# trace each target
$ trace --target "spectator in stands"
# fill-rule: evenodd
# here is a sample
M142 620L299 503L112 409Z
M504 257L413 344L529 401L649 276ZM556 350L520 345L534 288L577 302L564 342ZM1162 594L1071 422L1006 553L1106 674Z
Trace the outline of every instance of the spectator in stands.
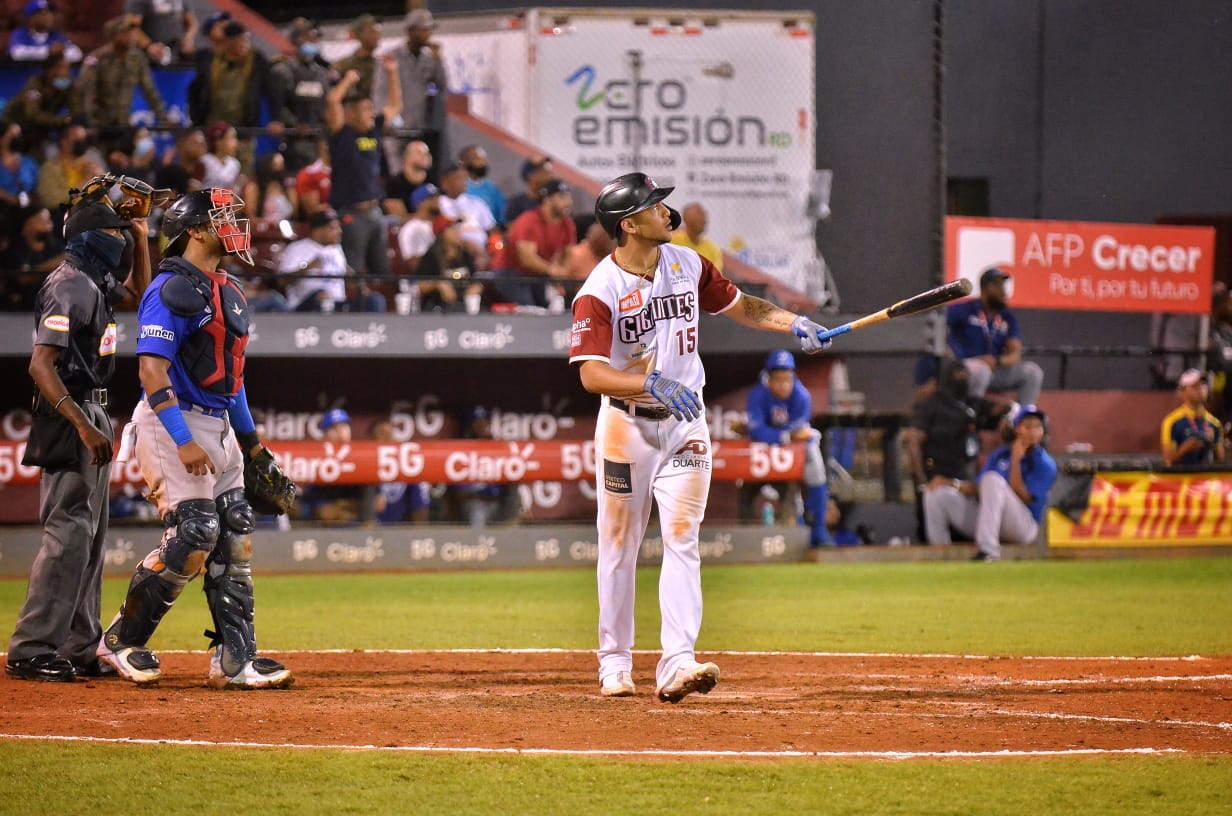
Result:
M329 524L372 523L384 508L384 498L374 485L308 485L304 490L301 505L307 519ZM343 408L333 408L323 415L320 426L324 440L339 445L350 444L352 437L351 417Z
M937 527L943 520L928 512L930 497L939 492L951 492L973 497L978 493L973 479L976 459L981 450L980 431L994 431L1007 406L970 395L970 375L962 361L948 357L943 363L940 385L924 399L915 403L911 424L905 435L908 463L915 483L918 511L922 518L923 539L933 544L950 543L950 532Z
M1214 411L1218 416L1232 418L1232 383L1229 378L1232 373L1232 297L1226 284L1216 280L1212 285L1212 307L1210 319L1210 343L1207 362L1207 369L1212 372L1211 387Z
M53 231L53 223L48 209L39 205L22 208L19 214L19 233L11 239L0 263L3 274L0 290L3 301L0 307L7 311L32 311L35 306L35 297L46 276L59 265L63 258L64 244Z
M208 151L208 147L204 132L197 127L181 132L176 141L176 149L172 161L164 162L157 172L154 187L172 189L178 197L201 189L205 171L202 159Z
M39 177L39 164L25 152L25 143L20 125L16 124L8 124L0 135L0 204L9 207L25 207L32 203L38 193Z
M324 125L325 95L331 84L331 71L321 56L320 32L315 23L304 18L297 18L289 29L288 38L294 50L292 54L278 58L272 66L278 98L278 118L289 130L286 141L286 158L293 173L316 160L316 144L313 132Z
M341 245L342 229L338 213L328 208L314 212L309 221L310 233L308 237L289 243L279 258L279 273L296 278L286 289L288 308L300 312L342 311L365 312L383 312L387 309L384 296L360 282L350 281L354 288L354 295L348 296L346 276L349 270Z
M385 185L384 196L382 203L383 210L389 216L391 224L398 225L405 223L414 209L411 198L416 189L428 183L433 163L433 156L427 144L419 140L412 140L403 148L401 169L389 178Z
M451 485L448 494L459 519L474 527L484 527L488 524L515 521L520 511L520 498L515 484L501 483L464 483ZM476 406L468 412L463 424L462 437L466 439L487 440L494 438L492 431L489 411L482 406Z
M62 53L47 58L41 72L30 77L22 88L4 107L0 124L20 124L30 144L41 152L51 133L67 125L70 120L69 111L72 83L70 63ZM46 157L39 155L39 161Z
M511 226L522 213L539 207L541 202L540 191L543 185L554 176L551 159L542 155L536 155L525 160L521 168L520 174L526 186L524 190L513 196L507 203L504 218L504 225Z
M300 170L295 177L294 190L298 199L298 219L307 220L314 212L329 206L332 182L332 174L329 162L329 151L328 142L324 139L317 139L317 160Z
M66 36L52 28L54 21L54 10L48 0L30 0L25 6L23 12L25 24L14 30L9 40L9 59L20 62L42 62L53 56L63 55L70 63L82 61L82 50L70 41Z
M1011 421L1015 441L992 450L979 474L976 489L978 496L962 494L956 490L938 490L925 494L925 511L933 544L948 544L951 527L967 537L974 537L978 550L973 560L988 561L1001 560L1001 543L1029 543L1037 539L1049 492L1057 477L1057 465L1042 445L1048 428L1046 415L1034 405L1023 405L1017 411Z
M750 390L747 400L747 435L750 440L773 445L805 442L804 500L804 523L810 527L810 547L833 545L827 529L827 503L829 494L825 462L821 448L821 433L812 427L813 409L811 393L798 380L794 356L787 350L777 350L770 353L758 381Z
M690 248L711 262L720 272L723 268L723 258L722 251L716 242L706 236L705 232L708 225L708 214L702 204L694 202L686 205L682 211L682 226L672 233L672 243Z
M101 155L91 146L86 129L79 124L71 124L60 131L56 152L44 161L39 170L38 190L40 202L54 212L59 205L68 202L68 190L80 186L103 171L103 161Z
M153 81L149 59L143 51L136 47L136 26L132 18L123 15L107 21L103 31L110 41L86 57L75 85L76 102L75 114L86 126L122 128L130 127L136 88L140 88L143 98L161 125L168 121L162 97Z
M425 482L412 483L404 482L383 482L378 486L385 508L377 512L377 521L383 524L414 523L422 524L429 522L431 503L430 485ZM392 423L388 420L380 420L373 424L370 436L375 442L394 442Z
M442 169L439 174L441 194L439 203L442 214L459 222L456 228L468 246L479 268L487 268L489 261L487 254L489 235L498 228L486 203L481 199L467 193L467 172L461 163L455 163Z
M226 11L216 11L206 17L200 28L200 33L204 38L203 44L196 49L195 60L199 71L203 65L207 67L214 55L221 50L226 37L224 32L227 24L232 20L230 13Z
M156 165L156 149L154 140L148 129L143 126L123 131L113 143L107 157L107 162L110 172L141 180L153 186L158 169Z
M1182 373L1178 381L1177 390L1181 405L1164 417L1161 426L1161 451L1164 465L1170 467L1174 465L1200 465L1226 461L1225 438L1220 420L1209 412L1206 407L1209 394L1205 375L1197 369L1188 369Z
M261 107L263 101L273 117L279 109L269 63L261 53L253 48L248 30L239 22L229 21L223 26L221 47L205 62L200 62L197 75L189 85L188 102L192 121L200 123L225 122L235 127L260 127ZM268 133L275 136L282 135L282 122L272 118L265 126ZM247 150L240 150L241 155L247 155Z
M471 249L462 236L463 222L440 214L433 221L435 240L417 264L416 275L422 278L440 278L439 282L431 281L420 281L421 311L449 311L458 302L460 290L468 313L475 314L479 311L484 289L483 284L475 279L477 263Z
M380 43L381 38L378 18L371 14L362 14L351 22L348 28L349 38L357 41L358 47L351 55L335 62L334 70L340 76L351 70L356 71L359 76L353 92L364 97L373 97L373 85L377 67L375 52Z
M206 127L205 134L208 150L201 158L203 169L202 186L206 188L218 187L238 191L242 165L237 157L239 146L238 134L235 128L226 122L217 121Z
M334 171L330 193L330 205L341 215L343 227L342 244L349 264L355 271L385 277L388 273L388 242L387 229L380 207L382 193L380 181L381 154L379 136L389 122L399 115L401 100L397 64L391 56L382 59L382 75L387 78L388 95L380 117L376 116L372 99L351 93L360 76L354 71L348 71L328 93L326 99L326 125L329 141L330 164Z
M398 248L401 258L407 262L412 270L416 270L419 261L431 246L435 239L434 223L436 218L441 215L440 203L440 191L435 185L428 183L420 186L411 195L411 215L398 231Z
M568 271L565 262L566 250L577 242L576 225L571 217L572 195L570 188L559 179L551 178L539 188L541 205L521 214L511 225L500 257L494 261L494 268L506 276L521 277L539 277L551 279L568 278ZM508 301L516 304L548 307L550 298L548 290L556 288L520 282L499 284L500 293Z
M1017 390L1019 403L1035 405L1042 390L1043 372L1037 363L1022 360L1022 343L1016 317L1008 306L1006 282L1011 276L994 266L981 273L979 297L953 304L946 309L950 351L959 359L963 360L970 373L971 394L982 398L988 390L1001 391Z
M435 25L431 12L426 9L416 9L408 13L405 18L406 40L385 53L396 60L398 79L397 89L400 105L400 118L395 126L418 131L433 156L445 156L442 146L445 119L445 99L447 84L445 69L436 48L430 42ZM385 72L377 72L373 85L372 100L376 101L390 99L391 85ZM389 165L396 164L396 147L389 154Z
M478 145L469 145L460 152L459 157L468 174L467 193L484 200L499 228L505 225L506 198L499 186L488 176L489 166L486 151Z
M583 239L569 248L567 260L568 277L577 280L585 280L597 264L615 249L615 242L597 220L592 220L585 232Z
M254 176L245 186L242 196L248 208L249 217L271 223L295 219L298 208L297 198L294 188L288 188L286 183L287 175L286 160L281 152L269 152L257 157Z
M173 61L191 62L196 54L196 39L198 24L196 17L186 5L185 0L125 0L125 12L134 18L139 28L138 47L143 48L154 64L165 65Z

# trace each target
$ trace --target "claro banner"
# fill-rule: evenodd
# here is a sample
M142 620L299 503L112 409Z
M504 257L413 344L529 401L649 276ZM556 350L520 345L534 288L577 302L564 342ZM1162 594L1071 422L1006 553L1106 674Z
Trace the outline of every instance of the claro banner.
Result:
M1214 228L956 217L946 218L946 280L967 278L977 287L981 271L996 265L1014 277L1008 284L1012 307L1082 310L1182 313L1209 313L1215 234Z
M269 447L289 477L300 484L372 484L394 482L473 483L510 483L542 481L593 481L595 473L594 443L590 440L504 441L468 440L428 440L416 442L384 443L361 441L344 444L310 441L271 442ZM712 470L712 478L719 481L752 480L759 481L800 480L803 476L803 443L780 446L737 440L711 443L709 451L701 441L687 443L672 456L674 467ZM0 442L0 486L38 484L40 469L21 465L25 442ZM143 484L135 459L112 468L112 483Z
M1048 510L1048 543L1051 548L1223 545L1232 543L1232 473L1163 474L1144 472L1109 473L1097 474L1092 484L1088 508L1076 523L1057 510Z

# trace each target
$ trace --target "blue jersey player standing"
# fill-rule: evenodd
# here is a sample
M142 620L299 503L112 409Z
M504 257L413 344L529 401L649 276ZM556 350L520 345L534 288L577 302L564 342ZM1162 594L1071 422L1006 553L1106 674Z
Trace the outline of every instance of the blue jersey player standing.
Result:
M826 525L828 490L825 465L820 443L820 432L812 427L812 397L797 378L794 357L787 350L776 350L769 355L759 381L750 391L747 402L748 426L747 432L750 440L776 445L799 441L805 442L804 506L806 523L811 527L810 548L832 544Z
M102 636L97 654L125 679L141 685L157 682L162 672L157 657L145 645L186 584L204 569L204 588L214 627L208 685L214 688L280 688L292 684L292 674L276 660L258 656L253 627L253 592L250 563L255 516L243 489L244 456L262 452L244 388L245 349L249 333L249 311L241 286L218 267L224 255L234 255L252 264L247 219L236 218L244 203L228 189L209 188L180 197L166 213L163 228L168 243L163 263L140 303L137 351L144 397L133 413L136 457L166 530L161 544L139 564L120 611Z

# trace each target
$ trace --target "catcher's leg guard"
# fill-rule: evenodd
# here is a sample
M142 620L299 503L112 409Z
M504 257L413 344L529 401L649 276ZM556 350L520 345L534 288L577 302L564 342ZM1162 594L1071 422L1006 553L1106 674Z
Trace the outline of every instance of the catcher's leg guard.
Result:
M185 500L164 518L168 530L160 547L148 555L138 567L120 611L104 635L107 645L144 646L165 614L176 600L184 587L200 570L208 555L214 548L219 536L219 526L215 503L211 500Z
M221 526L218 544L207 563L204 586L215 629L206 633L215 649L211 662L209 685L218 688L256 688L281 687L291 684L291 674L285 667L272 659L258 657L253 624L254 614L254 598L251 574L251 534L255 528L254 514L241 488L220 495L218 503Z

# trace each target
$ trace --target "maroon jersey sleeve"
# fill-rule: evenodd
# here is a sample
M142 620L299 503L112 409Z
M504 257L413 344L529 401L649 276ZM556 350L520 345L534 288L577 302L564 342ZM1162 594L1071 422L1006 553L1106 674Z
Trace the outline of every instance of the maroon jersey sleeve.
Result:
M710 260L699 256L701 263L701 274L698 287L700 307L709 314L717 314L731 307L740 295L739 289L718 270Z
M611 311L610 307L594 295L582 295L573 303L573 323L570 344L570 363L593 359L605 361L610 361L613 333Z

